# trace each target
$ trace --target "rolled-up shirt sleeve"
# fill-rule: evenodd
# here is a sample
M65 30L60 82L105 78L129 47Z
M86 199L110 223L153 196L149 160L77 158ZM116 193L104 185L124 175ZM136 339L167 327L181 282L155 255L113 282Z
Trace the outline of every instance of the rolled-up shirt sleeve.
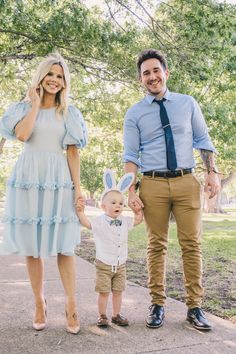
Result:
M125 117L124 126L124 147L123 162L128 163L126 162L131 162L135 164L139 167L140 167L139 153L140 149L140 135L138 127L136 121L135 117L131 115L128 111Z
M193 139L193 148L195 149L202 150L200 149L208 150L213 152L217 152L214 146L208 133L208 131L207 126L200 107L196 100L192 97L192 119Z

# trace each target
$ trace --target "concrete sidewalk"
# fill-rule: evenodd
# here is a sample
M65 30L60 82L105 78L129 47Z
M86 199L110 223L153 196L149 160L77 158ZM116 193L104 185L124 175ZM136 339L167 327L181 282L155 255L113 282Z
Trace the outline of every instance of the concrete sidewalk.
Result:
M77 257L77 271L78 305L81 322L81 331L77 336L65 332L65 322L63 290L60 282L56 264L56 258L48 259L45 264L45 293L48 304L48 328L41 332L35 332L32 328L32 321L34 308L32 294L25 267L24 258L10 256L12 257L0 257L0 354L55 353L66 353L70 354L79 353L88 354L143 353L192 354L204 353L209 354L221 354L236 353L236 326L228 321L209 315L208 316L214 327L210 333L202 333L192 328L185 319L186 313L185 305L177 301L168 299L165 322L164 327L157 329L149 329L145 327L145 319L150 301L148 290L129 282L124 296L123 313L130 319L130 327L124 328L113 325L107 329L99 329L96 325L97 314L96 297L94 290L94 266ZM107 315L111 316L111 307Z

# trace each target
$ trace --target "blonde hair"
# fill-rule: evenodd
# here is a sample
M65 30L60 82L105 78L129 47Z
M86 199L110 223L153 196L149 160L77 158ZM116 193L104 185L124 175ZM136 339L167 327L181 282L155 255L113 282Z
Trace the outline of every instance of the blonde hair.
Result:
M57 113L62 113L64 116L68 108L68 100L70 89L70 75L68 67L64 59L60 54L56 53L52 53L41 62L40 63L32 79L32 86L34 87L38 87L41 83L44 78L48 73L50 70L52 66L56 64L61 66L63 70L63 76L64 84L62 89L56 95L56 107ZM27 93L25 100L30 102L30 100Z

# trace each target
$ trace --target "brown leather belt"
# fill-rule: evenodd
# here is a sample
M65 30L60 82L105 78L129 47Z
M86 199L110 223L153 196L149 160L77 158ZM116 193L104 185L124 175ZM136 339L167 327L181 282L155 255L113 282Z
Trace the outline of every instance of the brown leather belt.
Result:
M143 173L144 176L159 177L169 178L173 178L185 175L185 174L189 174L193 172L193 169L191 168L187 169L185 169L173 171L147 171Z

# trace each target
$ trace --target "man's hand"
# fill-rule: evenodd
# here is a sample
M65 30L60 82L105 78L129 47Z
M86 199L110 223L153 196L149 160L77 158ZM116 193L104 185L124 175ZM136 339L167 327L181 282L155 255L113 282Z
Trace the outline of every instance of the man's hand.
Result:
M141 200L137 194L133 191L129 191L128 202L128 206L136 213L140 211L144 206Z
M206 192L210 193L209 195L209 199L211 199L217 194L218 194L221 188L219 176L214 172L212 170L207 176L205 180L204 192Z

